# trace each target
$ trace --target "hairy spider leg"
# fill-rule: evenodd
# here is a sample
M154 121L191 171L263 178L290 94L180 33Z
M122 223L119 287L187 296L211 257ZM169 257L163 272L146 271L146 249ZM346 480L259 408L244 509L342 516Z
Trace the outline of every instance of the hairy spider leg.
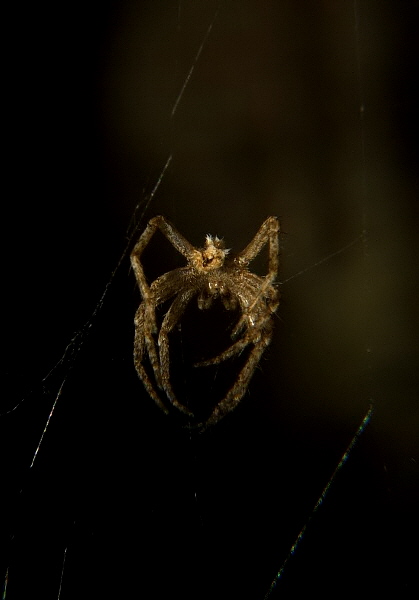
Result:
M242 313L231 334L231 337L234 341L244 329L253 327L258 320L258 314L263 311L266 315L267 319L270 319L277 310L279 303L279 292L272 284L270 286L264 289L264 294L260 291L263 286L260 287L256 295L248 305L243 308Z
M134 320L135 327L134 350L134 364L138 374L149 394L159 407L167 413L169 411L158 395L146 370L143 365L145 351L147 348L147 355L152 368L157 386L161 389L163 389L158 351L153 335L154 331L153 326L155 322L154 311L154 307L165 302L177 293L177 279L178 273L184 269L176 269L161 276L153 282L147 293L147 298L141 303ZM153 313L153 319L150 319L150 313Z
M144 356L146 344L146 337L144 333L145 329L145 305L142 303L136 313L134 321L135 325L134 352L134 364L137 372L142 382L148 393L161 410L162 409L167 415L169 411L160 398L155 390L153 385L142 363ZM151 355L149 350L150 363L152 362ZM153 367L153 371L156 377L156 369Z
M131 262L143 298L149 289L141 262L140 258L144 250L150 241L155 232L159 229L169 242L174 246L177 251L188 259L194 254L194 248L177 230L177 229L161 215L152 218L147 225L133 249L131 256Z
M150 362L152 366L158 388L163 389L161 378L159 357L158 352L153 335L157 333L157 328L155 324L155 308L177 293L177 289L176 285L177 279L177 274L183 269L176 269L163 275L153 282L147 293L147 296L141 304L144 308L144 315L142 321L137 324L144 332L145 342Z
M232 289L239 302L243 313L249 305L253 305L253 311L244 322L241 317L231 333L231 338L235 339L240 332L245 329L243 337L237 340L224 351L218 355L210 359L198 362L193 366L200 367L218 364L241 352L250 343L254 344L258 342L266 326L269 322L278 305L278 293L272 285L269 291L269 296L262 297L259 292L263 279L256 275L248 272L241 275L248 280L245 282L241 281L241 285ZM275 299L274 303L267 305L265 302L266 297L269 299ZM245 284L246 292L244 295L240 290ZM257 305L253 300L254 297L258 301Z
M194 416L187 408L178 401L170 384L170 363L169 340L169 334L181 318L188 304L196 293L194 290L188 290L180 293L174 300L163 320L159 334L158 341L160 356L160 363L162 382L165 393L172 404L182 412L192 417Z
M265 245L269 243L269 266L268 273L259 289L258 295L254 299L253 303L246 307L233 332L232 337L237 336L240 331L244 326L244 322L249 319L250 314L259 298L265 295L267 289L271 286L277 275L279 264L278 254L279 250L279 245L278 236L280 228L278 218L273 216L267 218L261 226L251 242L235 257L234 262L241 266L245 266L255 259Z
M188 259L194 254L194 247L177 231L175 227L162 216L156 216L150 220L133 249L131 256L131 263L143 300L148 300L150 292L150 288L148 284L140 258L144 250L150 241L155 232L159 229L162 233L175 248L179 252ZM148 317L151 321L153 333L157 333L158 329L156 324L154 312L149 305L148 310Z
M271 284L266 287L266 279L248 271L244 271L241 275L242 280L237 293L241 305L242 313L231 334L233 340L238 337L239 333L247 327L252 327L257 320L258 314L262 311L266 312L270 318L276 310L279 303L279 294L275 287ZM241 288L244 288L246 293L242 293Z
M202 367L219 364L240 353L252 342L255 346L260 340L260 338L265 330L265 326L271 322L271 314L266 314L260 318L257 324L258 334L255 336L254 330L250 329L249 328L243 337L235 342L224 351L218 355L210 359L198 362L194 364L194 367Z
M202 424L198 425L199 429L203 431L210 426L214 425L230 412L233 411L240 402L246 391L251 378L258 363L264 351L271 342L272 332L268 332L254 347L250 353L248 358L235 383L223 400L220 401L207 421Z
M280 229L278 218L274 216L271 216L266 219L257 232L249 244L239 253L235 256L235 261L242 265L247 265L257 256L265 245L269 242L269 271L268 275L276 276L279 264L278 253L279 248L278 235Z
M203 367L218 364L238 354L250 343L255 343L259 341L258 336L260 337L263 326L261 315L255 309L253 319L255 327L250 326L248 321L242 322L240 316L241 327L241 331L246 328L244 332L243 337L237 340L227 348L215 357L206 360L200 361L193 366L198 367ZM246 294L244 294L237 289L236 294L239 300L242 313L252 300L256 290L247 286ZM264 306L265 317L264 320L269 321L272 313L266 313L266 306ZM237 324L231 335L232 340L236 335Z

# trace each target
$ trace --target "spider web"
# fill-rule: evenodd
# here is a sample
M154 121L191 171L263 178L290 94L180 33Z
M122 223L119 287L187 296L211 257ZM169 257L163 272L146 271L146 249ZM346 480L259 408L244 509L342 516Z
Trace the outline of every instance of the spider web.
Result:
M28 58L29 72L48 58L41 80L58 101L51 110L33 99L31 118L21 126L28 140L47 139L49 147L63 149L59 158L50 150L33 151L23 200L8 221L19 224L6 239L3 255L11 258L9 321L13 326L7 339L7 387L2 415L4 518L7 548L4 598L162 597L181 591L184 598L271 598L320 593L331 598L357 591L412 593L413 558L400 553L410 531L416 490L414 344L408 317L414 315L413 271L407 249L413 236L409 191L400 178L409 173L408 128L404 130L399 103L408 111L408 87L385 103L397 62L405 56L395 40L408 29L408 13L366 1L340 6L219 2L209 2L115 3L88 8L81 27L78 11L66 16L67 28L50 34L60 50L56 64L47 46ZM282 226L281 303L273 342L236 413L202 436L173 428L145 394L132 365L132 319L140 298L126 259L133 242L152 214L165 214L195 246L209 233L225 237L228 248L242 249L268 214L279 215ZM173 252L158 238L150 251L150 277L172 268ZM386 110L394 109L402 135L392 144ZM45 190L45 200L32 201L36 189ZM79 33L80 49L72 44L74 25ZM59 121L45 133L38 123ZM51 72L60 73L52 86L48 81Z

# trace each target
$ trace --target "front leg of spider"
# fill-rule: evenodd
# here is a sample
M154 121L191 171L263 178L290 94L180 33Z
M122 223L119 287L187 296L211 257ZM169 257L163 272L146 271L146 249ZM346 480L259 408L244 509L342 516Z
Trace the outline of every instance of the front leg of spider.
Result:
M141 261L141 257L145 249L156 231L160 230L161 232L175 248L179 252L188 259L194 249L192 245L175 229L173 225L162 216L156 216L150 220L146 228L140 237L131 254L131 263L143 300L146 304L147 312L147 316L151 321L151 326L153 333L157 333L158 329L156 325L152 299L150 295L150 291Z
M193 413L188 410L184 405L179 402L172 388L170 380L170 363L169 340L169 335L182 316L189 302L194 294L192 290L177 296L165 316L162 323L158 339L160 355L160 364L162 380L162 385L167 397L173 406L188 416L193 417Z
M144 359L147 347L146 338L150 340L154 343L151 332L146 332L146 323L147 321L145 307L145 303L142 303L136 313L134 321L135 328L134 349L134 364L138 374L145 388L150 396L155 402L166 414L169 412L167 408L160 398L143 364ZM153 370L158 385L161 386L160 370L156 353L154 350L151 354L148 349L150 360L153 366ZM157 365L152 363L157 360Z
M232 332L232 338L235 339L243 329L254 326L253 314L257 303L262 298L270 296L271 312L275 312L278 306L278 292L272 285L277 276L279 264L279 243L278 239L279 231L279 220L275 217L268 217L247 247L235 257L235 262L239 268L243 268L247 270L249 263L255 259L266 244L269 244L269 266L268 273L260 283L257 294L254 295L254 299L243 309L243 313L241 317Z
M131 263L142 297L142 302L135 316L134 361L135 367L140 378L149 395L164 412L168 413L168 409L160 397L153 383L144 366L144 361L147 356L151 365L157 387L163 389L159 351L154 337L158 332L155 314L156 307L176 295L178 291L181 270L177 269L161 276L149 286L146 278L141 260L142 254L156 231L159 230L178 251L188 259L194 250L193 246L162 216L155 216L148 224L135 246L131 254Z

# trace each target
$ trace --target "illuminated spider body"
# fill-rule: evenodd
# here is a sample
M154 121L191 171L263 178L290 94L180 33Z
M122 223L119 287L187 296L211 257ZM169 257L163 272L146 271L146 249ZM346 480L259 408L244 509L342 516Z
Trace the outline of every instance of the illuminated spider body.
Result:
M271 341L273 324L272 317L278 306L279 294L274 284L278 269L278 242L279 224L276 217L268 217L247 247L235 256L230 256L222 240L207 235L204 248L194 248L162 215L152 218L131 253L131 263L143 298L135 317L134 363L139 376L149 394L164 412L168 412L167 404L160 396L165 395L170 404L192 419L194 415L177 398L172 387L170 373L169 335L180 320L190 302L195 296L200 310L208 309L214 300L219 298L227 310L240 309L240 316L231 333L231 345L218 355L195 365L201 367L218 364L242 352L245 348L250 347L245 361L234 383L223 399L214 406L212 413L206 421L198 424L202 428L214 424L235 408L242 398L263 352ZM169 241L187 260L187 265L164 274L148 285L140 259L145 248L158 228ZM264 278L249 271L248 266L266 244L269 244L269 272ZM172 301L159 328L156 319L156 309L168 300ZM144 365L148 357L155 381L153 382Z

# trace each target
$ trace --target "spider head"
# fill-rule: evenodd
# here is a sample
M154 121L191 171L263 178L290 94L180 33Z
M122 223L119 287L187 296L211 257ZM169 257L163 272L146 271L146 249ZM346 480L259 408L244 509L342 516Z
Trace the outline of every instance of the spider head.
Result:
M205 269L210 270L222 267L224 263L225 257L228 254L229 250L225 248L224 241L217 237L213 238L213 237L207 234L205 242L205 246L201 253L202 255L202 267Z
M207 271L220 268L223 266L225 258L229 251L228 249L225 249L224 242L217 237L214 238L207 234L205 242L205 247L196 252L193 263L195 268L201 271Z

